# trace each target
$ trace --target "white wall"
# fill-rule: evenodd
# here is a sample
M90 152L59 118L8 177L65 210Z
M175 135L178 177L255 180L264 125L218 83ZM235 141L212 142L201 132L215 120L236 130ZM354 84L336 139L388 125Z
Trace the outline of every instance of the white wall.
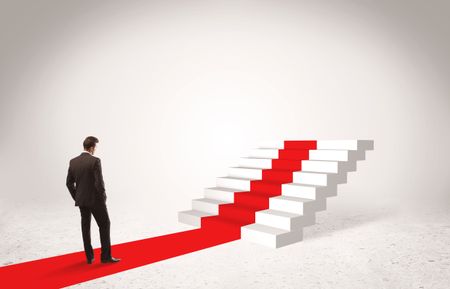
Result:
M155 212L155 216L170 216L175 219L178 210L189 209L190 199L202 196L202 188L214 185L215 177L226 173L226 168L262 139L340 139L351 138L374 139L376 149L339 190L350 193L333 202L333 206L344 209L377 205L401 206L402 199L437 202L448 201L449 128L450 118L448 34L448 4L437 1L300 1L95 1L16 1L2 1L0 12L0 130L0 210L16 205L45 203L49 206L73 206L65 184L68 161L79 153L84 136L95 135L100 139L98 154L102 159L105 180L111 206L122 206Z

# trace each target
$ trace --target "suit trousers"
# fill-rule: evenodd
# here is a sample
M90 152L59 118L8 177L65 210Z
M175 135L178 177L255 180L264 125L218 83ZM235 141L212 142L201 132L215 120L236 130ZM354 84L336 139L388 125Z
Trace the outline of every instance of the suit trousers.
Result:
M101 245L101 259L106 260L111 258L110 230L110 221L107 209L105 202L96 202L94 206L90 207L86 207L82 206L79 207L81 215L81 224L84 247L85 253L88 260L93 258L94 254L93 249L91 243L91 232L90 228L91 222L91 215L93 215L99 228L100 237Z

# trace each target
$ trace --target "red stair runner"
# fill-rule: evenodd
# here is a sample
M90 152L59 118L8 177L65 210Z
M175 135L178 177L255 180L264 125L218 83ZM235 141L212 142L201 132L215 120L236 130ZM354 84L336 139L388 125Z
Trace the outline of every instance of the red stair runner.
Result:
M301 160L308 160L309 150L316 149L316 141L284 141L284 149L279 150L279 159L272 160L272 169L263 170L262 179L251 181L251 188L249 192L235 192L235 203L220 205L218 216L205 217L201 219L201 228L190 230L119 244L112 246L113 255L122 258L121 262L113 264L101 264L98 259L100 255L100 248L95 249L94 253L97 258L94 264L86 265L84 251L83 251L0 267L0 282L2 288L59 288L68 286L142 266L170 258L240 239L240 227L255 222L255 212L269 208L269 198L281 194L281 184L292 182L292 173L301 169Z

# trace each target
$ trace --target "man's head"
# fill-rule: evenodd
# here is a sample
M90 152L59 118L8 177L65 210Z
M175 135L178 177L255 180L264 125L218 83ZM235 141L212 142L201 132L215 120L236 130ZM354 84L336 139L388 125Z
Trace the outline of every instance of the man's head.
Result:
M92 136L87 136L83 143L84 150L89 152L92 154L94 154L96 146L96 145L99 141L96 137Z

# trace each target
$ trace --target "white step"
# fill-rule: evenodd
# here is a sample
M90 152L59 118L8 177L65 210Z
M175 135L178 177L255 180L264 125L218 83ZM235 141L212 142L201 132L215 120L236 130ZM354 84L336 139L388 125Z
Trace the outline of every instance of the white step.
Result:
M277 149L267 149L261 148L263 149L253 149L249 152L248 156L254 158L260 158L273 159L277 159L279 156L279 150Z
M312 214L318 211L325 210L326 208L326 198L319 198L315 200L281 195L282 196L273 197L269 198L269 208L272 209L287 212L303 215Z
M327 173L338 173L340 168L342 172L344 162L331 161L327 161L307 160L302 160L302 171L316 172Z
M345 150L310 150L309 153L309 160L314 160L333 161L348 161L350 155L349 151Z
M194 210L188 210L186 211L182 211L178 212L178 221L182 223L198 227L202 226L201 225L201 218L204 217L212 216L214 215L206 212Z
M293 183L301 184L314 185L324 186L345 183L346 181L346 176L347 176L346 172L335 174L318 173L310 172L297 171L293 173Z
M310 150L309 153L309 160L335 161L345 161L343 162L351 161L364 160L365 158L365 151L363 150L354 151L344 150Z
M309 150L309 160L326 161L339 161L344 162L349 161L364 160L365 151L363 150L354 151L344 150L333 150L318 149L314 150ZM279 149L254 149L249 152L249 157L252 159L277 159L279 156ZM262 168L272 168L266 166L270 165L267 162L262 165L259 163L255 163L255 161L249 161L245 159L239 162L239 166Z
M303 229L301 228L312 225L315 223L315 214L303 215L292 213L276 210L270 209L266 209L268 210L257 211L255 217L255 223L269 226L290 231Z
M276 228L260 224L252 224L241 227L241 238L247 241L263 245L273 248L277 248L301 241L303 237L303 230L293 231L289 231Z
M302 198L311 199L325 198L335 196L337 195L337 185L323 186L310 185L291 183L286 184L282 184L282 195L287 196Z
M256 179L261 180L262 178L262 169L255 168L239 167L230 167L228 171L228 176L235 177L243 178Z
M317 149L322 149L343 150L373 150L374 146L374 140L317 140ZM274 149L284 149L284 141L276 140L268 140L260 143L259 148Z
M197 211L201 211L216 215L220 214L219 213L219 205L224 204L231 203L229 202L206 198L202 198L198 199L193 199L192 202L192 209Z
M234 194L236 191L235 189L220 187L212 187L210 188L206 188L204 189L204 193L206 198L229 202L234 202Z
M250 189L250 183L252 179L245 178L227 177L220 177L216 178L216 186L218 187L222 187L232 189L234 189L238 191L249 191Z
M371 140L321 140L317 141L317 149L322 150L320 149L342 150L369 150L373 149L373 141Z
M268 169L272 168L272 159L266 158L256 158L250 157L252 158L240 158L238 162L238 166L243 167L251 168Z

